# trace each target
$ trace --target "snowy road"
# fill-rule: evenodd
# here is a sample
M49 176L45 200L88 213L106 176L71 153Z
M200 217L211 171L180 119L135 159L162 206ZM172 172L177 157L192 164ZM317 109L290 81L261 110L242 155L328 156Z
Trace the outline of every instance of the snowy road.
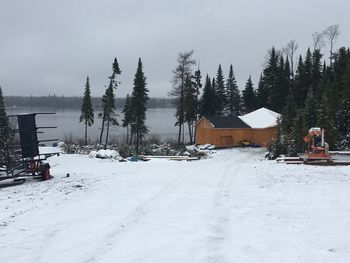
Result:
M16 187L0 189L0 262L46 262L151 262L215 262L219 263L230 262L308 262L350 262L350 169L346 167L315 167L299 165L290 166L262 160L260 151L234 149L219 151L210 159L192 162L181 162L162 160L134 163L121 163L109 160L91 159L85 156L63 155L51 158L52 172L55 176L53 180L45 182L30 182ZM71 177L65 178L66 173L70 173Z

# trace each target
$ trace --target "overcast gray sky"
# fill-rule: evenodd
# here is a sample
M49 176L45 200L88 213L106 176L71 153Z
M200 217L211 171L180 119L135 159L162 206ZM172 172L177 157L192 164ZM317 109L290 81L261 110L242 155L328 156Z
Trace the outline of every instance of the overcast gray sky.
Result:
M312 32L321 31L331 24L340 24L341 34L335 47L350 46L350 0L344 0L201 0L143 0L130 0L126 1L110 0L61 0L57 1L43 0L0 0L0 84L5 95L47 95L52 94L69 96L82 95L86 78L89 74L93 96L102 96L111 71L112 58L117 57L122 71L120 78L121 84L117 92L117 97L123 97L131 91L138 58L142 59L151 97L166 97L171 87L170 82L178 53L194 49L194 59L199 59L203 77L207 72L211 76L215 76L218 65L222 64L225 76L232 62L239 86L242 90L250 73L256 86L267 51L273 45L277 48L283 48L289 40L295 39L300 47L298 51L304 55L306 46L312 46ZM328 52L328 47L324 47L322 52Z

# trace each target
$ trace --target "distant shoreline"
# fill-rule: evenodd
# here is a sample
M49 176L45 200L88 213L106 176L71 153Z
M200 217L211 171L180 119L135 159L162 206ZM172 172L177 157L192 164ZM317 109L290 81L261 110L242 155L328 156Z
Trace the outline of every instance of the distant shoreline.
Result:
M11 108L19 107L38 108L38 107L56 109L80 109L82 104L82 97L49 96L5 96L4 98L6 107ZM163 108L161 109L170 108L174 108L174 99L164 98L150 98L148 102L148 108L152 109ZM101 97L92 97L92 103L95 110L100 109L101 105ZM116 105L118 109L123 109L125 102L125 98L116 98Z

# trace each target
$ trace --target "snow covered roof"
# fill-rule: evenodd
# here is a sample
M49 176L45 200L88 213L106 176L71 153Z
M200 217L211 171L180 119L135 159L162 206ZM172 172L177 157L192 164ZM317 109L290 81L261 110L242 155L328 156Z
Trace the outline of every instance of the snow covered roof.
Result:
M265 128L272 127L277 125L277 120L281 115L275 112L265 108L261 108L259 109L242 116L239 116L239 118L252 128L257 128L257 129L261 128Z

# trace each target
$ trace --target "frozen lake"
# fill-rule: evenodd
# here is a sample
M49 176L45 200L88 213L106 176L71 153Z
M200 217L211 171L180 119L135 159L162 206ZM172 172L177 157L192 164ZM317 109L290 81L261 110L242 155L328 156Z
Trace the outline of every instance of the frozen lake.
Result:
M38 127L51 126L57 126L57 129L47 129L41 130L45 133L39 135L39 139L57 138L62 141L65 137L84 138L84 125L79 122L80 110L68 109L62 110L56 110L56 114L52 115L37 115L36 119ZM174 116L175 112L175 109L147 109L147 119L146 124L149 130L149 135L155 135L163 141L170 139L176 140L178 127L173 126L176 120ZM7 115L16 114L29 113L34 112L38 113L43 112L53 112L53 109L47 108L25 108L18 107L14 108L7 108ZM88 137L93 141L99 138L102 122L97 116L99 112L95 112L95 122L92 126L88 128ZM110 134L111 138L121 138L126 136L126 128L120 127L112 127ZM118 121L121 125L123 115L119 109L118 112Z

